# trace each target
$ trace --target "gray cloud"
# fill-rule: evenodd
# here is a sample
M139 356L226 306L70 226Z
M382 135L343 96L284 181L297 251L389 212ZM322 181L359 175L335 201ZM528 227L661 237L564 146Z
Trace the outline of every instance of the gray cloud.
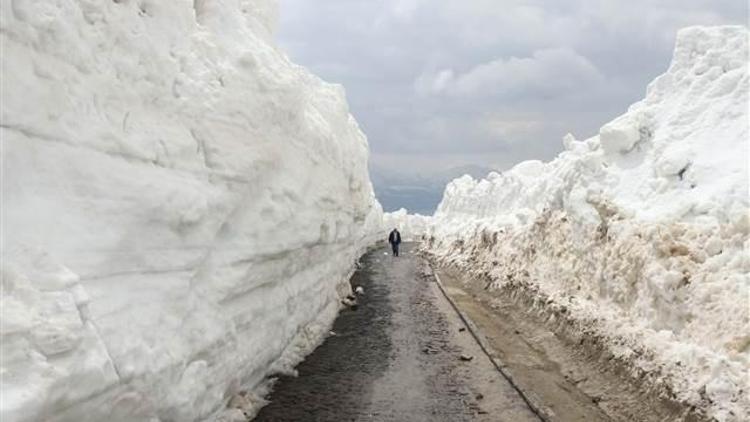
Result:
M624 111L629 104L643 97L647 83L667 68L677 29L693 24L746 23L746 5L736 0L612 0L608 1L498 0L281 0L280 42L293 59L330 81L345 86L352 111L369 138L375 166L427 173L433 168L465 164L478 164L503 169L518 161L532 158L549 159L561 149L561 137L569 131L582 138L595 134L600 126Z

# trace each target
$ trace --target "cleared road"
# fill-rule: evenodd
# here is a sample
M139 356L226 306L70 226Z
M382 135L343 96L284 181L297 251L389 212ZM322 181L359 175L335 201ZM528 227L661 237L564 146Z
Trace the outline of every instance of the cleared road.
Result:
M255 421L539 421L519 395L496 369L474 340L450 305L440 292L433 278L425 274L425 262L414 254L415 245L405 244L400 258L391 258L386 248L375 249L362 257L362 267L352 278L352 286L362 286L365 290L357 308L343 311L335 323L332 336L298 367L299 377L284 377L276 384L268 405L261 410Z

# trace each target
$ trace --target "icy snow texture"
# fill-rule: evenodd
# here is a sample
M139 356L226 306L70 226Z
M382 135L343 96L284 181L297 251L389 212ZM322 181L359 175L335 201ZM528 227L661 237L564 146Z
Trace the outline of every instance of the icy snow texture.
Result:
M420 241L428 226L430 220L430 216L425 216L418 214L409 214L406 209L402 208L393 212L383 214L383 228L386 234L395 228L398 228L403 241Z
M566 150L551 162L527 161L506 172L476 182L467 175L450 183L435 216L430 249L439 258L493 279L495 287L524 286L530 291L538 291L571 311L575 319L593 324L619 358L633 361L636 368L657 374L676 391L677 398L705 409L718 420L737 421L750 419L748 375L750 368L750 276L748 196L748 30L735 27L692 27L680 31L670 69L649 85L645 99L631 106L627 113L602 127L599 135L581 142L568 135L564 140Z
M0 33L2 40L2 208L2 403L0 417L3 421L188 421L216 416L236 392L257 385L269 371L287 368L318 342L337 312L340 296L359 253L378 235L383 221L367 175L367 143L347 108L342 88L324 82L287 59L272 43L276 3L258 0L134 1L16 0L1 2Z

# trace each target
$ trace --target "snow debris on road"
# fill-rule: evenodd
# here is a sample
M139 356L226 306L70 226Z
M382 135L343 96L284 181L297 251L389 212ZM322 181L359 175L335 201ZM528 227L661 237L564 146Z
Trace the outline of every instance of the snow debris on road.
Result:
M374 196L367 172L368 145L347 107L342 87L328 84L292 62L273 43L277 5L271 0L207 1L63 1L2 1L0 25L3 103L1 121L3 181L1 383L0 419L4 421L193 421L219 416L231 398L258 385L268 373L288 368L317 345L337 313L356 259L381 233L382 211Z
M520 289L544 299L541 308L555 309L586 337L602 339L616 358L629 364L634 378L669 386L675 399L695 407L721 421L741 421L750 417L748 374L750 367L750 284L748 170L748 29L738 26L685 28L679 32L671 67L649 85L645 99L631 106L627 113L602 127L598 136L580 141L568 134L564 140L566 150L551 162L527 161L502 174L492 173L484 181L465 176L450 183L427 233L424 248L442 262L452 264L492 281L490 288Z

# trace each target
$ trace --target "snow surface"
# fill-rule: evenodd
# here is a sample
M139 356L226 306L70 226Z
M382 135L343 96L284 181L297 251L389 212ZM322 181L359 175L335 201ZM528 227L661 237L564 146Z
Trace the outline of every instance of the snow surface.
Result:
M671 67L649 85L645 99L631 106L625 114L602 127L598 136L580 142L569 134L564 140L566 150L551 162L527 161L502 174L492 173L484 181L465 176L449 184L429 230L432 241L425 246L439 259L494 280L494 287L522 286L551 299L547 306L564 307L581 328L606 339L616 357L633 363L633 375L652 373L672 388L677 398L704 410L720 421L750 420L749 376L750 366L750 223L748 189L748 30L744 27L690 27L679 32Z
M399 230L403 241L417 241L421 240L422 236L427 230L431 217L418 214L409 214L406 209L402 208L393 212L383 214L383 232L388 233L395 228Z
M39 0L0 2L0 36L2 40L2 230L1 421L183 421L236 416L258 404L251 396L235 394L258 385L270 372L288 369L318 343L336 314L355 261L366 246L381 236L381 208L374 198L367 171L368 144L348 110L342 87L328 84L288 60L272 43L277 5L267 0L129 1ZM222 413L232 397L241 409Z

